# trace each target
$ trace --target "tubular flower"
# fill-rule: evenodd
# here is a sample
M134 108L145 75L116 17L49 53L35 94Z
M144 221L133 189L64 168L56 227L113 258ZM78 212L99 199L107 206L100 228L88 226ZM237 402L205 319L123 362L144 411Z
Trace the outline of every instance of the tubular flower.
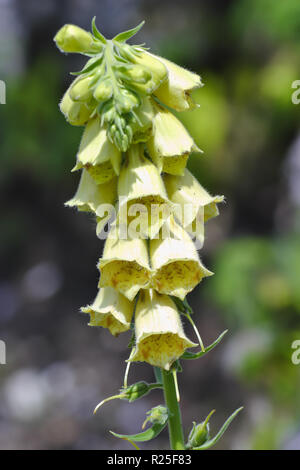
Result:
M101 184L110 181L115 175L119 175L121 163L121 153L107 138L105 128L101 127L99 116L89 121L84 131L77 156L77 162L72 171L74 171L85 167L91 176L92 176L96 183Z
M81 311L90 315L90 319L89 326L99 326L104 328L108 328L112 335L117 336L121 333L130 329L130 325L133 313L134 306L133 302L131 302L125 297L112 288L110 287L106 287L100 289L92 305L90 305L81 308Z
M147 246L146 241L140 238L134 238L120 239L118 234L119 228L117 224L113 224L105 244L102 258L99 260L98 267L101 274L99 287L103 287L110 286L117 290L126 296L129 300L133 300L136 295L141 288L148 288L151 275L151 271L148 260Z
M172 210L172 205L167 196L163 181L156 166L148 159L144 155L143 147L139 145L131 146L128 153L128 157L123 166L118 181L119 211L119 223L128 225L128 230L130 237L133 234L142 238L152 237L156 236L160 228L164 222L169 216Z
M184 111L192 109L197 106L190 96L190 93L195 89L203 86L200 76L183 68L172 62L164 58L152 55L153 57L157 57L166 67L168 74L168 79L163 82L159 88L155 90L155 96L166 105L178 111Z
M167 221L161 231L159 239L154 239L150 241L150 255L151 265L154 272L152 280L152 286L160 293L176 296L183 300L188 293L201 281L203 277L212 275L213 273L204 267L199 258L194 245L188 234L175 222L172 215ZM164 233L164 229L168 231L168 237Z
M112 180L107 183L101 184L97 184L87 170L83 169L77 191L76 192L73 198L66 202L65 205L71 207L76 207L80 211L92 212L96 213L98 207L102 204L109 204L113 205L115 203L117 196L117 178L113 178Z
M160 295L151 289L141 291L137 303L135 317L135 333L136 341L134 353L129 361L145 361L154 366L160 367L169 370L174 361L178 359L183 353L185 349L198 346L185 336L178 311L174 303L171 298L165 295Z
M175 175L182 175L184 171L190 152L202 152L195 144L193 140L180 121L169 111L158 104L154 104L155 114L153 121L153 134L147 142L147 148L150 155L160 172L163 171Z
M175 204L175 213L182 226L200 242L200 247L202 246L204 239L204 233L203 224L208 220L218 215L219 212L217 204L224 201L224 196L211 196L203 187L191 173L188 169L185 169L183 176L164 175L164 181L169 198Z

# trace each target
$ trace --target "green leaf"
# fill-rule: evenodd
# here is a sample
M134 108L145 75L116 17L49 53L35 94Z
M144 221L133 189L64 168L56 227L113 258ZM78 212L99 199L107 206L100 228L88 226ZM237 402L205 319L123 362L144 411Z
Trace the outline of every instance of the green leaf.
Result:
M167 423L167 419L163 424L156 423L145 431L138 434L130 435L124 435L115 433L111 430L110 433L119 438L131 440L134 442L144 442L149 441L153 439L159 435L160 433L165 427Z
M75 76L83 74L86 74L90 72L95 68L101 64L102 58L102 53L100 57L98 56L94 58L89 60L86 64L83 69L77 72L71 72L71 75L75 75Z
M121 42L125 42L136 34L143 26L145 22L146 21L142 21L138 26L134 28L124 32L120 33L112 39L114 40L112 41Z
M104 44L108 43L107 42L106 38L101 34L97 27L95 22L96 20L96 16L94 16L92 20L92 31L94 36L98 39Z
M223 338L227 332L229 330L226 330L222 333L221 333L219 337L211 344L207 347L206 346L205 351L200 351L197 353L193 353L189 351L185 351L181 357L180 359L189 359L187 360L197 359L203 356L213 349L213 348L219 344L219 343Z
M217 443L217 442L223 435L232 421L243 408L244 407L240 407L232 413L232 415L228 418L219 431L214 438L211 439L205 442L205 443L198 447L194 447L193 450L205 450L210 448Z

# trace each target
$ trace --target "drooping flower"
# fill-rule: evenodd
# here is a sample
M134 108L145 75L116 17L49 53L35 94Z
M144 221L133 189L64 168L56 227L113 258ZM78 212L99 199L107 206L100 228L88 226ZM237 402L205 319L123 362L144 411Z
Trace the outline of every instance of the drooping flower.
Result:
M113 205L115 203L117 196L117 179L116 177L106 183L102 184L97 184L87 170L83 169L77 191L76 192L72 199L66 202L65 205L71 207L76 207L80 211L92 212L96 213L98 207L102 204L109 204Z
M115 222L112 226L105 244L102 258L100 258L98 265L101 274L99 287L111 286L126 296L129 300L133 300L135 296L141 288L147 288L149 285L151 274L148 258L147 245L146 241L140 238L133 238L121 239L119 236L119 227Z
M90 319L89 326L99 326L104 328L108 328L112 335L116 336L120 333L124 332L130 329L130 325L133 313L134 303L130 301L124 296L111 287L105 287L100 289L93 303L90 305L81 308L81 311L90 315Z
M156 166L148 159L144 155L143 145L132 145L128 152L128 157L123 166L118 181L119 211L119 223L128 226L129 236L140 236L141 238L154 237L158 232L163 223L170 214L172 210L172 205L169 200L162 179Z
M178 311L174 303L171 298L165 295L161 295L151 289L149 290L143 290L140 292L136 308L135 319L135 339L136 337L135 352L129 361L144 361L154 366L160 367L169 370L173 362L179 358L183 353L185 349L197 346L185 336Z
M168 106L178 111L184 111L192 109L197 106L189 94L195 89L203 86L200 76L183 68L172 62L164 58L150 54L160 60L166 67L168 73L168 77L154 93L157 98Z
M193 140L180 121L168 110L157 104L153 104L155 111L155 115L153 119L153 133L147 142L147 148L150 155L160 172L165 172L174 175L182 175L184 171L190 152L202 152L195 144Z
M224 196L211 196L203 187L187 168L182 176L164 175L164 180L168 195L170 199L175 205L175 213L177 218L185 229L192 235L195 236L198 242L198 247L202 246L204 238L204 223L211 218L217 216L219 212L217 204L224 201Z
M201 262L191 238L179 224L175 222L174 218L171 216L162 228L158 239L154 239L150 241L150 254L151 266L153 270L152 285L158 292L178 297L183 300L188 293L205 277L213 274Z
M82 138L77 156L77 162L72 171L74 171L85 167L96 183L101 184L110 181L115 175L119 175L121 163L121 153L114 144L111 143L107 137L105 128L101 126L100 117L96 117L87 123Z

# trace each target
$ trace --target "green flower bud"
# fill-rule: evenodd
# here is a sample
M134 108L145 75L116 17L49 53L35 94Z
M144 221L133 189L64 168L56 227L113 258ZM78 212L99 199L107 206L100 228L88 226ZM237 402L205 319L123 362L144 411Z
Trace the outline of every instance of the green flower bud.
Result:
M112 96L112 85L110 81L108 80L102 80L96 87L93 94L95 99L100 102L104 102L111 98Z
M148 417L146 421L148 421L153 424L156 423L160 424L164 424L167 421L168 417L168 412L167 408L161 405L158 405L146 413ZM144 423L143 428L145 424L146 423Z
M66 24L59 30L54 38L57 46L60 50L64 52L77 53L89 53L99 51L103 48L100 43L100 41L98 45L93 38L92 34L79 27L75 25L70 24Z
M145 84L151 80L152 76L151 72L144 67L142 66L137 64L127 70L126 73L131 80L138 83Z
M73 101L88 102L91 98L93 94L92 90L90 86L92 79L93 81L93 76L90 76L86 77L80 77L74 81L69 90L70 96Z
M115 104L120 114L124 113L124 114L129 112L140 104L140 101L136 94L127 89L123 89L120 94L118 94L115 98Z
M195 447L197 447L205 443L209 438L209 425L206 421L199 424L196 424L196 422L193 422L193 427L189 434L188 441L186 447L188 449Z

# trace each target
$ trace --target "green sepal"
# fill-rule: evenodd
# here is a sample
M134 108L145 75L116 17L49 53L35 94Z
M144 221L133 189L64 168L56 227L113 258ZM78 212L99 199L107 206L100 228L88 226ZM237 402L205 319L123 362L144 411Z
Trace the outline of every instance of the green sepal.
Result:
M169 372L170 373L172 373L175 369L175 371L180 373L183 370L181 365L178 359L175 361L174 361Z
M176 305L180 313L186 314L187 313L191 315L194 313L192 309L185 298L182 300L177 297L173 296L171 296L172 299Z
M244 407L240 407L232 413L232 415L228 418L220 429L218 433L211 439L205 442L205 443L198 447L195 447L191 450L206 450L214 446L223 435L232 421L243 408Z
M223 338L227 332L228 330L223 331L220 335L215 341L205 348L205 351L199 351L198 353L194 353L189 351L185 351L181 357L180 359L186 359L190 360L194 359L198 359L206 354L210 351L215 348Z
M96 56L98 57L94 57L88 61L82 70L75 72L70 72L71 75L77 76L82 74L86 74L90 72L95 68L101 64L103 53L100 54Z
M136 34L143 26L145 22L146 21L142 21L139 25L134 28L131 29L118 34L118 35L113 38L113 41L120 42L125 42Z
M95 38L100 40L103 44L106 44L107 42L106 38L101 34L97 27L95 21L96 23L96 16L94 16L92 20L92 24L91 25L93 34Z

